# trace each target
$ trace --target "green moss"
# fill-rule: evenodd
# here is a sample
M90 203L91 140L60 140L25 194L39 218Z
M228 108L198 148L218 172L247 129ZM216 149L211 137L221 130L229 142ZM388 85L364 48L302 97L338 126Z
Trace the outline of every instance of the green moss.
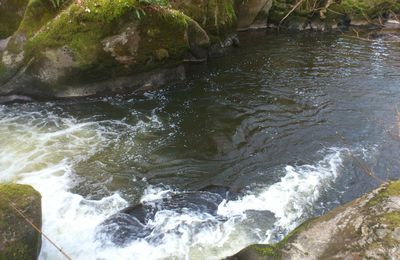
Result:
M392 233L396 228L400 227L400 212L389 212L391 213L386 213L381 216L376 220L378 220L380 224L384 224L389 232L388 233L380 242L382 244L387 247L397 247L398 245L398 240L394 239L392 235Z
M24 11L26 7L28 0L2 0L0 6L0 39L5 38L9 36L16 31L23 17Z
M177 61L181 61L189 46L188 40L185 33L188 26L187 19L190 19L182 13L178 11L164 9L159 9L155 10L151 9L147 9L146 14L143 18L140 25L140 34L142 38L139 46L137 59L139 63L150 65L155 58L155 50L163 49L168 52L169 59Z
M0 243L4 246L0 252L0 259L32 259L36 258L40 249L40 234L33 229L17 212L11 205L11 203L20 210L36 225L40 227L41 225L41 217L40 194L34 190L31 186L12 184L0 184L0 230L5 231L0 233Z
M4 198L7 199L22 198L31 194L34 189L30 186L26 185L12 184L1 184L0 187L0 194L2 195L0 198L0 199Z
M229 0L197 0L193 1L183 0L171 0L170 2L172 7L182 12L197 22L212 36L219 37L217 38L223 37L230 33L234 31L236 26L236 16L233 1Z
M400 213L398 212L390 212L392 213L388 213L383 216L383 222L386 223L390 224L391 226L400 227Z
M29 37L31 36L45 24L49 21L57 14L58 10L54 9L54 8L49 0L29 0L28 4L25 11L23 20L22 20L20 25L18 31L25 33Z
M168 59L169 55L168 51L164 49L158 49L154 51L154 55L158 61L162 61Z
M390 183L385 187L368 202L368 206L372 207L381 203L390 196L400 196L400 181L396 181Z
M397 181L393 182L389 183L389 184L385 191L387 195L392 196L399 196L400 194L400 181Z
M79 6L76 4L72 4L65 10L64 10L55 18L42 30L30 39L26 49L29 56L38 50L43 50L47 48L67 46L72 50L77 61L82 67L86 67L97 61L98 58L101 57L102 50L100 42L102 38L112 33L115 28L118 28L118 24L127 19L126 16L133 16L136 6L136 0L119 0L115 1L103 0L88 0L84 2L84 6Z
M251 246L255 251L263 256L266 256L279 259L280 258L282 257L282 254L280 249L279 246L275 245L255 245Z
M181 58L187 46L187 41L184 37L184 33L187 27L186 19L189 19L178 11L174 11L156 6L141 6L134 0L120 0L116 1L102 0L86 0L84 6L73 4L61 13L54 19L41 31L31 39L26 48L29 57L38 50L68 46L81 68L88 68L93 64L106 57L101 44L101 40L110 35L115 34L115 28L120 28L120 25L133 20L140 21L140 25L143 44L141 46L139 62L146 62L148 58L153 56L154 50L162 48L166 49L172 58ZM138 9L143 16L137 17Z
M354 20L361 20L372 19L387 15L391 11L396 9L399 3L395 0L342 0L340 4L341 11L347 14Z
M207 11L207 23L205 26L205 30L212 34L220 36L224 36L229 33L233 30L236 24L236 16L233 4L233 1L229 0L208 0Z
M27 244L23 243L14 243L13 246L9 247L6 247L0 254L0 260L19 259L30 259L31 257L31 253L29 248Z
M286 245L295 239L298 234L309 228L317 218L313 218L298 226L296 229L291 232L282 240L279 243L270 245L253 245L248 248L248 250L253 250L259 254L259 255L267 257L273 259L282 259L282 252L283 252ZM307 254L307 252L304 253Z

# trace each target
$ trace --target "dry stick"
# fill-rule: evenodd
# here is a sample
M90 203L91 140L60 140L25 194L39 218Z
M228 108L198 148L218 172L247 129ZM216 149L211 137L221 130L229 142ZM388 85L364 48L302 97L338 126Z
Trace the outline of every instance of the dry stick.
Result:
M377 180L383 184L387 184L390 182L380 179L382 178L377 177L373 172L368 166L367 164L357 157L356 156L355 157L351 151L349 151L350 155L358 164L365 174L366 173L368 176L372 177ZM400 114L398 111L398 109L396 105L397 118L399 130L399 136L400 134ZM345 138L337 132L335 133L346 143L347 143ZM400 209L400 204L395 201L391 201L394 202Z
M356 162L362 171L362 172L380 182L383 184L387 184L388 182L382 179L375 175L365 162L356 156L349 150L349 154L355 163ZM336 134L341 138L343 142L347 144L346 139L341 135L337 132Z
M37 231L39 233L46 239L60 252L64 255L66 259L71 260L73 259L68 255L54 242L46 235L33 223L17 208L14 206L12 201L6 198L5 198L9 203L10 206L27 222L31 225L33 229Z
M301 0L294 6L293 7L285 16L285 17L282 18L278 26L279 28L280 26L287 17L305 1L303 0Z
M383 27L383 25L380 19L380 16L379 19L379 24L377 23L375 23L370 19L369 18L364 12L361 12L363 16L366 20L368 23L378 26Z
M351 157L358 165L364 173L378 181L382 183L383 184L387 184L388 182L375 175L373 172L364 161L357 157L350 151L349 152L349 153ZM396 107L397 126L398 128L398 135L400 138L400 113L397 106ZM342 141L346 143L347 144L345 137L341 135L337 132L336 134L342 139Z
M366 165L366 163L359 158L355 156L351 151L350 154L350 155L353 160L354 161L355 161L364 173L373 178L379 182L383 183L383 184L388 182L384 180L375 175L371 169Z
M333 13L340 15L345 16L345 14L335 11L329 8L326 8L327 10Z
M390 9L390 13L395 17L396 21L400 22L399 21L399 19L397 15L391 10Z
M353 28L352 29L356 34L357 38L359 38L359 32Z

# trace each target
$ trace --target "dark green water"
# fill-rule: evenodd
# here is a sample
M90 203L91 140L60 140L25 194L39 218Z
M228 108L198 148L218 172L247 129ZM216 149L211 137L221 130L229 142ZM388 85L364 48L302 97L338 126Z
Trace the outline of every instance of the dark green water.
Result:
M378 42L365 42L329 34L308 34L262 33L241 33L241 47L229 51L225 57L189 69L187 81L168 85L165 89L140 96L97 98L40 103L0 105L0 180L33 184L43 195L44 231L57 240L74 259L117 258L143 259L178 258L202 259L219 258L232 254L251 243L276 241L306 218L323 213L376 187L380 183L365 174L359 162L369 167L381 179L399 178L400 141L397 112L400 101L400 44ZM147 238L134 240L127 246L118 246L98 238L98 224L127 205L203 187L211 184L228 186L241 193L238 200L219 204L218 216L195 213L160 212L152 224L153 232L166 235L157 241ZM44 241L41 258L50 259L61 258L51 246Z

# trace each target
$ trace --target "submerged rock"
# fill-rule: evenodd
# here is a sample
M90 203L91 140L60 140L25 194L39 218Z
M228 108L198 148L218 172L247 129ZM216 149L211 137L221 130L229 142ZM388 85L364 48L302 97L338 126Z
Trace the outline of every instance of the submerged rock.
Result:
M400 181L386 184L364 196L340 207L323 216L312 219L301 225L280 242L274 245L253 245L246 248L228 259L246 260L265 259L382 259L400 259Z
M121 246L125 245L137 239L141 239L145 238L155 243L162 238L165 232L179 232L178 228L170 230L167 228L162 232L154 229L161 228L154 225L156 214L163 213L167 215L166 219L170 216L183 215L181 214L194 215L199 215L206 216L206 220L196 225L216 225L221 221L225 221L225 218L217 214L218 207L223 200L237 199L237 194L230 191L229 187L217 186L212 185L203 188L198 191L188 191L172 193L163 198L149 201L145 201L136 205L128 207L113 215L103 222L98 229L98 238L101 240L104 236L111 240L115 244ZM192 228L196 228L194 222ZM180 224L185 226L185 223Z
M34 230L32 226L16 211L16 209L20 210L33 224L39 228L41 228L41 195L31 187L26 185L8 184L0 184L0 259L37 259L41 248L41 234ZM15 207L14 209L11 204Z

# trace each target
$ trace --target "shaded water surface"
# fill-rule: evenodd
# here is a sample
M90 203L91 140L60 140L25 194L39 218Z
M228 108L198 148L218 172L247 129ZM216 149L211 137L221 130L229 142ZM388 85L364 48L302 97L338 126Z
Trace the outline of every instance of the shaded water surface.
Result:
M43 230L75 259L164 259L168 258L217 259L233 254L248 244L277 241L305 219L323 213L372 189L380 183L363 173L360 160L382 179L399 177L399 135L397 112L400 101L400 45L381 42L364 42L328 34L309 34L241 33L241 47L230 51L227 56L204 65L190 68L188 80L168 86L165 90L148 93L141 97L96 98L40 103L0 105L0 182L30 183L43 194ZM115 214L126 207L140 202L152 213L143 221L117 219ZM237 196L230 200L219 194L196 191L211 185L229 187ZM41 259L63 259L47 241L43 241ZM135 233L140 228L138 235L125 235L121 232ZM112 235L106 230L118 230Z

